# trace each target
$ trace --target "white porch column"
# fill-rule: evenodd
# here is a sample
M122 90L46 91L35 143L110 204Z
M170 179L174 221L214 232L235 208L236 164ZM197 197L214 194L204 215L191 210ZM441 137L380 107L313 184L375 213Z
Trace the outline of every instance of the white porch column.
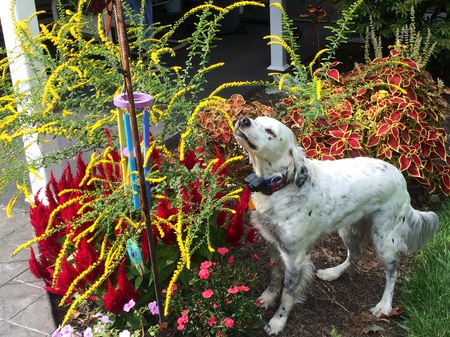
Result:
M3 10L0 11L0 16L6 49L8 55L12 60L10 67L11 77L13 84L19 83L16 89L22 92L27 92L35 84L28 79L33 79L35 75L33 72L28 60L23 53L15 33L15 22L29 19L32 14L36 12L36 8L34 0L2 0ZM25 153L27 162L42 157L42 150L38 142L37 135L31 134L23 138L25 149ZM46 185L50 177L44 168L37 171L39 178L30 173L31 192L36 195L40 189ZM39 27L36 15L29 23L28 27L33 37L39 35ZM40 199L45 200L44 193L41 192ZM19 112L22 107L18 107ZM39 68L39 65L33 64ZM23 113L28 113L24 110Z
M287 54L285 50L281 46L273 43L270 47L271 60L271 64L268 68L268 70L275 71L279 71L283 72L289 68L289 64L287 62ZM270 35L276 35L282 37L282 18L280 10L276 7L270 5ZM270 0L270 4L279 2L284 9L286 5L286 0Z

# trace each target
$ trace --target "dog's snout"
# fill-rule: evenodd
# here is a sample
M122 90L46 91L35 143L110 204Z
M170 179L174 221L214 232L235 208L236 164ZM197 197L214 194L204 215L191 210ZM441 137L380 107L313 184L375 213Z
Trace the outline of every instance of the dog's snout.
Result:
M242 116L239 120L239 125L242 127L249 127L251 124L251 122L249 118L245 116Z

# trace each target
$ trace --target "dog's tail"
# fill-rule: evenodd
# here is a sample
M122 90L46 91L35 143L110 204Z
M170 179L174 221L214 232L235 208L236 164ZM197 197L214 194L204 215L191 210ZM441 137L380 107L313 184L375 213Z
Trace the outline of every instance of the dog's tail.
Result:
M435 213L430 211L426 212L415 210L411 207L411 211L409 216L407 220L409 224L409 232L407 240L408 252L414 252L420 250L435 234L439 227L439 221L438 217Z

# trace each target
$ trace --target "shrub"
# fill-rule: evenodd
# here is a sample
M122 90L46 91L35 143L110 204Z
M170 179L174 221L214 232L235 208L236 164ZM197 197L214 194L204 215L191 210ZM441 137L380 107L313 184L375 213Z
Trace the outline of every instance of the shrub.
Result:
M298 67L296 62L297 74L280 76L279 87L288 96L284 101L288 112L282 116L285 123L296 131L299 142L303 145L307 156L323 160L332 160L346 157L367 156L374 157L389 161L398 167L408 178L410 186L423 186L428 193L433 193L438 185L445 195L450 194L450 161L446 154L444 120L449 114L449 108L442 96L448 90L441 81L435 82L427 71L421 68L422 64L404 55L412 56L422 54L398 42L392 47L389 56L382 58L380 48L375 48L378 57L370 60L367 55L365 64L356 64L352 71L342 74L336 68L339 62L325 62L316 72L312 69L315 59L310 65L310 74L305 73L305 68ZM318 53L318 57L327 52L332 54L336 47L336 40L339 35L329 38L331 42L327 49ZM410 39L411 44L426 51L429 46ZM427 58L420 58L421 62L425 63ZM351 16L356 8L352 7Z
M378 34L389 41L394 41L396 32L407 24L412 9L417 17L417 29L424 38L431 31L432 43L436 43L436 52L438 63L440 58L448 59L447 55L448 47L448 41L450 37L450 8L447 1L438 1L420 0L412 2L406 1L400 1L379 0L375 1L365 1L360 5L352 27L356 34L364 36L366 29L369 27L371 20ZM344 0L332 1L338 11L345 10L354 1Z
M213 105L199 112L197 120L200 126L200 130L210 142L219 148L222 154L227 155L237 154L237 145L232 139L232 134L234 125L241 116L246 116L254 118L258 116L271 116L275 114L274 110L270 107L262 104L256 101L249 103L245 101L242 95L238 94L233 94L226 102L218 101Z
M302 132L299 136L308 156L320 159L337 159L346 157L369 156L389 161L395 165L409 177L411 182L419 183L427 188L428 193L433 193L438 185L446 195L450 194L449 163L445 147L446 134L443 127L445 119L450 112L445 101L440 97L444 91L443 85L434 82L428 72L419 69L417 63L402 56L401 47L392 50L388 57L375 59L367 64L356 65L354 70L342 75L335 69L327 70L324 74L321 91L323 96L324 114L311 121L306 121L301 115L301 111L287 115L284 119L288 125L300 127ZM285 100L288 104L297 98Z

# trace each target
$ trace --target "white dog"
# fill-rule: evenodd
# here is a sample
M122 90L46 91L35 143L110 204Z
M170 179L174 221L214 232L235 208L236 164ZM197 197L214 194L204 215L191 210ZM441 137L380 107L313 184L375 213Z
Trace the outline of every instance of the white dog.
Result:
M268 334L275 335L283 330L294 303L304 300L304 290L313 276L313 267L307 250L324 234L338 230L348 250L348 256L341 265L316 272L319 278L328 281L335 280L360 258L362 242L371 235L379 257L384 265L386 273L386 286L381 300L371 311L374 316L389 315L392 309L392 298L397 276L398 254L416 251L430 240L439 227L439 221L436 213L416 211L411 207L404 177L394 166L380 160L365 157L332 161L316 161L305 158L302 148L296 146L296 138L290 129L278 121L268 117L259 117L253 120L243 116L236 124L234 135L238 143L247 150L255 172L246 178L255 208L252 214L252 221L272 247L272 257L276 263L272 271L271 282L259 299L265 308L274 304L282 288L280 306L266 329ZM284 268L284 288L282 270Z

